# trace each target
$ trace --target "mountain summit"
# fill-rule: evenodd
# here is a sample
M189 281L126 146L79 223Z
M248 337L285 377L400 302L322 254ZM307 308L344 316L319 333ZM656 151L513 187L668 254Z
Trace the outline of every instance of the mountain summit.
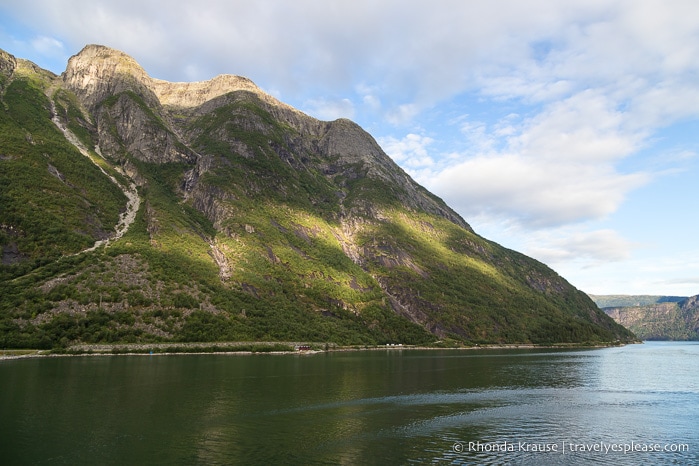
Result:
M371 136L351 120L319 121L271 97L246 78L224 74L205 82L173 83L151 78L133 58L109 47L89 45L71 59L60 77L0 50L0 244L2 251L0 274L0 346L57 347L96 342L214 341L306 341L344 344L433 343L438 339L466 343L533 343L627 341L634 337L597 308L591 300L543 264L478 236L454 210L414 181L386 155Z

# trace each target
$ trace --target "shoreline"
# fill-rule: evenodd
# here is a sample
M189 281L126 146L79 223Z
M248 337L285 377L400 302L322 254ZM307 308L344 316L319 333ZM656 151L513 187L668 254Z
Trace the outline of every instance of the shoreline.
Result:
M77 345L68 349L64 352L53 352L56 350L35 350L31 349L15 350L0 350L0 361L33 358L97 356L162 356L185 355L229 355L233 356L248 355L310 355L322 353L367 351L377 351L454 350L468 351L479 350L544 349L596 349L644 343L640 341L634 342L612 342L592 344L576 343L568 343L541 345L526 343L481 344L470 346L439 347L435 346L407 345L341 346L323 343L302 344L285 342L230 342L208 343L164 343L142 344L86 345ZM276 350L280 345L288 346L289 350ZM310 349L299 349L298 346L310 346ZM236 350L235 347L247 347L243 350ZM326 349L317 349L319 346Z

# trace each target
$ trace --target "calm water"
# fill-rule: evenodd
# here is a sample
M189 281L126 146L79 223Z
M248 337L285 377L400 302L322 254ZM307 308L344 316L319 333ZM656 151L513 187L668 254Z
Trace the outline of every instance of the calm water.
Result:
M306 355L203 355L46 358L0 361L0 464L86 464L504 464L699 464L699 343L648 343L618 348L572 351L536 350L426 351L376 351ZM648 444L684 452L613 452L612 448L650 448Z

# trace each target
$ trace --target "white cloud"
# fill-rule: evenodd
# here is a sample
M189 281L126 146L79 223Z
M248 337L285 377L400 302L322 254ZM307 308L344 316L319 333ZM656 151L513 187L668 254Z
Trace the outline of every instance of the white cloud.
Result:
M28 25L44 36L32 45L37 52L50 53L61 46L73 54L87 43L102 43L130 53L155 77L171 80L202 80L223 72L245 75L283 100L321 119L350 118L369 125L384 149L412 175L458 210L469 222L473 218L519 230L523 236L555 231L570 240L542 239L541 252L574 263L577 258L623 258L621 251L636 251L610 229L598 228L587 234L559 227L612 216L637 187L651 185L661 174L694 169L697 144L661 142L659 133L677 122L699 118L699 3L694 0L505 0L499 1L361 0L349 1L203 0L199 2L140 0L25 0L0 6L0 15Z
M544 235L537 235L536 242L528 241L532 245L527 248L527 253L548 264L554 264L569 263L576 260L585 262L587 266L595 266L603 263L623 261L630 258L632 250L638 246L624 238L616 231L605 229L604 230L567 232L563 231L551 232ZM551 238L556 233L561 236Z
M695 81L690 83L673 80L660 82L638 93L630 102L629 112L634 116L634 121L638 126L654 128L663 127L689 117L696 117L699 109L699 87L695 78L691 78ZM696 58L699 60L699 53Z
M434 160L428 154L428 146L434 142L432 138L411 133L399 140L393 137L387 137L379 138L378 142L385 152L398 163L410 170L418 170L434 165Z
M691 276L687 277L680 277L660 282L664 285L690 285L694 287L693 296L699 291L699 276Z
M376 113L380 112L382 108L382 103L380 95L380 92L377 88L361 83L355 87L355 92L361 99L362 104L371 112Z
M467 218L485 214L498 218L507 218L532 228L549 227L601 218L614 212L629 191L647 182L647 176L640 174L626 175L615 173L606 167L599 168L589 164L579 164L538 159L531 159L515 154L500 154L496 155L473 157L435 173L430 179L423 180L429 189L441 196Z
M584 91L566 99L549 104L536 116L525 122L521 134L510 141L511 148L527 157L542 158L548 160L565 160L593 164L609 162L628 156L638 149L644 136L625 128L628 115L617 110L613 102L599 92L591 91Z
M331 2L300 0L291 3L271 1L203 1L196 3L174 0L166 2L125 0L120 2L67 0L60 2L45 0L28 0L9 7L26 20L41 24L47 30L57 31L77 49L88 42L102 42L136 56L149 70L154 64L160 77L174 79L188 60L217 71L234 67L240 75L255 70L250 77L266 85L271 78L282 82L284 95L312 79L314 86L345 92L359 77L379 90L396 107L409 102L423 107L461 91L479 70L478 63L486 57L505 62L519 59L528 53L527 37L560 28L559 24L573 12L606 9L583 0L564 7L555 2L528 2L510 1L506 3L446 1L436 6L430 1L375 1Z
M650 181L650 175L645 173L622 173L616 169L616 164L642 146L643 135L626 128L628 116L616 110L606 97L594 91L584 91L567 99L554 102L544 107L534 116L520 121L510 115L490 128L482 122L464 122L461 127L471 147L461 158L449 161L429 177L421 181L466 216L487 215L509 219L535 229L601 218L613 213L620 205L628 193ZM504 149L495 149L504 142Z
M416 115L418 115L421 110L418 105L414 104L401 104L396 107L389 109L386 115L387 121L394 125L403 125L409 122L414 119Z
M39 54L47 56L56 55L62 55L64 52L64 46L62 42L54 38L45 36L38 36L33 38L30 43L33 49L35 49Z
M346 98L338 100L314 99L307 101L304 106L304 111L312 116L321 120L331 121L340 118L345 118L352 119L355 113L354 106L351 100Z
M497 136L488 134L488 127L486 123L481 121L466 121L461 124L459 128L465 139L465 143L469 145L469 152L474 153L487 153L493 150L493 147L498 137L508 136L512 134L514 130L511 126L508 127L504 125L497 129Z
M693 72L699 67L699 38L695 18L699 16L699 4L692 1L640 2L596 0L572 0L564 2L548 0L486 2L446 0L436 5L428 0L330 2L306 0L292 2L207 0L202 2L125 0L119 2L68 0L28 0L3 7L61 40L76 52L85 44L97 42L124 50L137 58L151 74L164 79L177 80L192 79L193 69L201 74L193 79L205 79L222 72L242 74L299 102L320 96L308 94L309 84L323 95L351 95L358 81L372 89L372 95L356 94L374 106L378 95L388 119L399 126L413 120L421 111L464 92L478 90L482 95L501 100L518 99L539 103L562 99L588 88L620 87L610 90L636 96L634 86L648 86L655 82L675 83L665 78L683 75L682 82L696 88Z
M597 263L588 267L580 266L580 260L568 262L560 262L556 264L559 272L563 272L565 276L575 275L577 279L574 285L590 293L597 294L634 294L692 296L699 294L699 251L689 249L677 254L673 254L657 256L641 256L605 264ZM632 244L633 255L637 255L641 249L635 249Z

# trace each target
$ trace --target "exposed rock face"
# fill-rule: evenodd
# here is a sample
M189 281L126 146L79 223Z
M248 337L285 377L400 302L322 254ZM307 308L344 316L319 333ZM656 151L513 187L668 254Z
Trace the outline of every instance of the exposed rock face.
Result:
M391 159L383 151L373 138L354 122L346 119L339 119L328 124L319 142L319 148L325 156L336 161L336 166L326 168L331 175L335 171L346 172L357 166L365 167L365 173L356 173L356 177L363 176L382 180L399 187L404 191L398 194L406 205L444 217L465 228L470 228L460 216L422 189Z
M167 106L185 108L195 107L222 95L238 90L253 92L260 95L264 94L253 82L246 78L232 75L221 75L205 82L173 83L151 78L133 58L123 52L100 45L88 45L77 54L70 58L66 70L63 75L63 80L67 87L71 88L89 107L93 107L108 97L126 91L133 91L141 95L150 107L162 105Z
M604 308L604 311L618 323L633 331L639 338L651 340L699 340L699 296L694 296L679 302L665 302L640 306Z
M121 159L120 154L124 151L133 155L140 160L148 162L160 163L173 162L195 162L195 155L181 143L173 132L149 109L144 107L131 95L124 93L118 95L117 99L109 104L101 106L97 114L97 125L102 149L117 159Z
M318 168L330 178L341 172L355 178L366 177L388 182L400 188L399 196L405 205L445 217L463 227L470 228L458 214L420 187L386 155L373 138L354 122L344 119L328 122L321 122L279 101L261 90L247 78L231 75L221 75L207 81L188 83L172 83L151 78L135 60L122 52L102 46L90 45L69 60L67 68L62 77L65 85L78 95L85 106L95 112L101 150L120 161L125 151L143 161L159 163L180 162L195 163L197 158L190 148L198 133L188 133L186 127L173 113L180 114L184 111L194 115L206 115L234 101L252 99L257 104L261 103L274 118L296 130L298 138L288 141L295 151L286 153L280 148L280 156L299 169L309 169L307 160L297 160L298 152L319 152L323 160ZM246 116L244 131L267 131L265 123ZM237 147L242 152L248 151L247 147ZM309 144L309 136L318 143ZM232 147L236 147L236 141L229 141ZM222 133L222 139L231 139Z
M16 67L17 63L16 58L12 55L0 49L0 75L4 75L8 77L13 73Z
M166 81L154 79L149 79L149 86L155 93L159 99L162 105L177 108L190 108L197 107L215 98L237 90L242 90L254 93L260 95L266 95L250 80L243 77L232 75L220 75L210 80L201 82L189 82L173 83Z
M91 45L86 47L78 54L70 58L66 70L62 76L64 85L78 96L85 107L94 115L100 142L101 149L116 160L123 160L123 153L130 153L142 161L161 163L170 162L194 162L194 154L181 144L176 136L168 126L159 99L150 87L151 79L135 60L124 53L102 46Z
M439 338L471 342L533 342L538 343L628 340L634 337L599 310L592 301L545 265L479 237L456 212L409 177L360 126L344 118L330 122L314 119L266 94L245 77L225 75L197 83L171 83L151 78L132 57L107 47L90 45L71 58L61 78L27 68L43 86L17 82L20 91L11 97L34 92L35 120L50 113L59 127L72 128L87 150L102 154L112 172L124 174L140 187L140 210L133 215L132 230L105 254L78 265L65 276L76 277L54 288L45 284L60 277L37 278L38 299L31 284L14 293L28 293L23 305L0 300L0 321L19 342L29 334L21 326L37 325L36 338L51 334L60 342L65 322L52 326L53 319L66 314L97 319L96 327L107 325L110 330L72 339L127 338L228 339L310 339L358 344L382 342L429 342ZM69 176L70 161L48 163L34 151L35 141L55 141L55 124L31 125L36 137L24 127L7 126L19 140L31 140L26 154L51 182L75 186L76 194L100 184L101 173L82 179ZM0 218L3 263L21 262L26 257L10 223ZM69 212L72 223L80 223L85 214L71 203L52 206L52 212ZM10 75L17 65L12 56L0 54L0 77ZM96 214L117 204L94 195L91 207ZM147 283L140 291L122 277L137 276ZM75 246L54 245L58 255L75 253ZM113 314L120 322L106 325L102 311ZM18 154L2 155L1 163L13 163ZM102 293L109 289L109 306L103 306ZM70 148L61 147L60 153L70 157ZM15 78L0 79L0 87Z
M93 110L107 98L129 90L139 95L149 107L159 107L159 101L146 84L151 79L140 65L131 57L119 51L107 47L96 45L88 45L79 53L70 58L66 69L62 76L65 86L74 92L88 109Z

